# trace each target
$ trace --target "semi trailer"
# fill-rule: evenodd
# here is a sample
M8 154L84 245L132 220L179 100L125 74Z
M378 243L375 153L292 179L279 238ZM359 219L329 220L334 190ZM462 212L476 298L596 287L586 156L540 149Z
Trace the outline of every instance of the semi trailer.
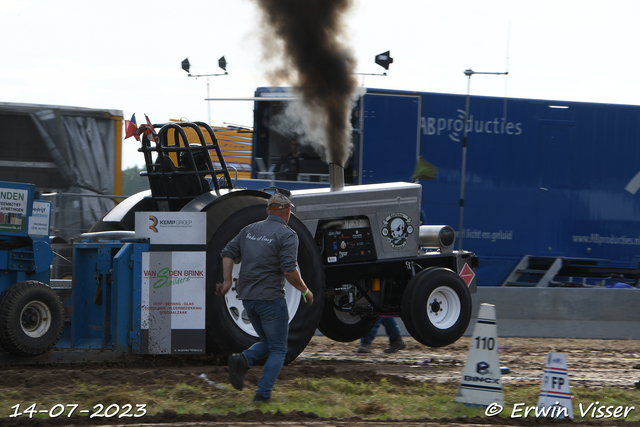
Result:
M480 286L607 286L621 281L636 286L640 275L640 223L636 220L640 207L640 106L548 100L474 96L367 88L358 99L352 112L352 154L345 167L347 185L419 181L422 185L421 209L428 224L447 223L454 227L459 242L475 252L481 261L477 272ZM300 140L302 155L296 171L284 170L279 160L289 152L291 140L300 136L279 125L296 96L287 88L260 87L255 91L252 180L241 180L240 185L258 189L268 184L290 188L328 187L329 170L310 146ZM426 173L414 174L417 166L426 166ZM467 137L465 158L463 147L465 132Z

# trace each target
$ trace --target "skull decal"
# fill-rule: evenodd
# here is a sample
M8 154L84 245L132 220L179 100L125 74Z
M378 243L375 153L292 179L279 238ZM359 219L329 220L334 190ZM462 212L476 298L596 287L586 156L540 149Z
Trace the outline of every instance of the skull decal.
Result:
M391 221L390 226L391 235L393 239L400 239L404 235L405 231L406 224L402 218L396 218Z
M386 217L383 222L382 234L387 238L391 247L395 249L403 249L406 245L408 236L413 233L413 226L411 226L412 218L403 213L393 213Z

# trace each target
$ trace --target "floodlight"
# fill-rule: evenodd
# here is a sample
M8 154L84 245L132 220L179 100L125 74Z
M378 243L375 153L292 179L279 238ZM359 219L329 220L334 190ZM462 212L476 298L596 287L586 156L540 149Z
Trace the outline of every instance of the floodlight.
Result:
M190 64L188 58L185 58L182 62L182 69L188 73L190 73Z
M375 56L375 63L381 66L387 70L389 69L389 65L394 62L390 55L390 51L386 51L386 52L379 54Z

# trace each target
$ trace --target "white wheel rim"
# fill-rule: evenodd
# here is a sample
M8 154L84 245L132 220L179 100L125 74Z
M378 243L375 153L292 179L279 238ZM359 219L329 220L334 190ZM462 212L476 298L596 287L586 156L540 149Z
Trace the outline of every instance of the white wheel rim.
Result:
M431 293L427 302L427 312L429 320L436 328L443 330L452 327L457 321L461 313L461 304L460 299L456 293L452 288L445 286L440 286Z
M242 301L238 299L236 285L242 263L234 264L232 276L233 276L233 286L225 296L225 301L228 312L236 325L244 332L253 337L259 337L251 324L243 306ZM285 280L285 296L289 317L289 324L294 318L300 304L301 292L295 288Z
M347 325L353 325L359 323L363 318L359 315L354 315L349 311L340 310L334 307L334 311L338 320ZM366 299L363 297L356 301L355 305L359 305L363 300L366 302ZM336 300L338 297L336 295Z
M337 318L343 323L347 325L352 325L356 324L362 320L362 316L355 316L351 314L348 312L339 310L334 308L335 313Z
M47 333L51 326L52 320L52 315L48 306L44 303L40 301L31 301L22 309L20 319L22 331L28 336L32 338L38 338L43 336Z

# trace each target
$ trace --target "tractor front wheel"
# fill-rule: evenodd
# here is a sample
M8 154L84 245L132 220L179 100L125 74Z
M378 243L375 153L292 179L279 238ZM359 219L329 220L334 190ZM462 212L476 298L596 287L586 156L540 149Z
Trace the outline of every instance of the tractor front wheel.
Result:
M465 332L470 322L472 307L470 292L462 279L454 271L444 268L434 268L423 271L411 279L404 293L402 303L402 319L411 335L422 344L433 347L441 347L451 344L459 339Z

